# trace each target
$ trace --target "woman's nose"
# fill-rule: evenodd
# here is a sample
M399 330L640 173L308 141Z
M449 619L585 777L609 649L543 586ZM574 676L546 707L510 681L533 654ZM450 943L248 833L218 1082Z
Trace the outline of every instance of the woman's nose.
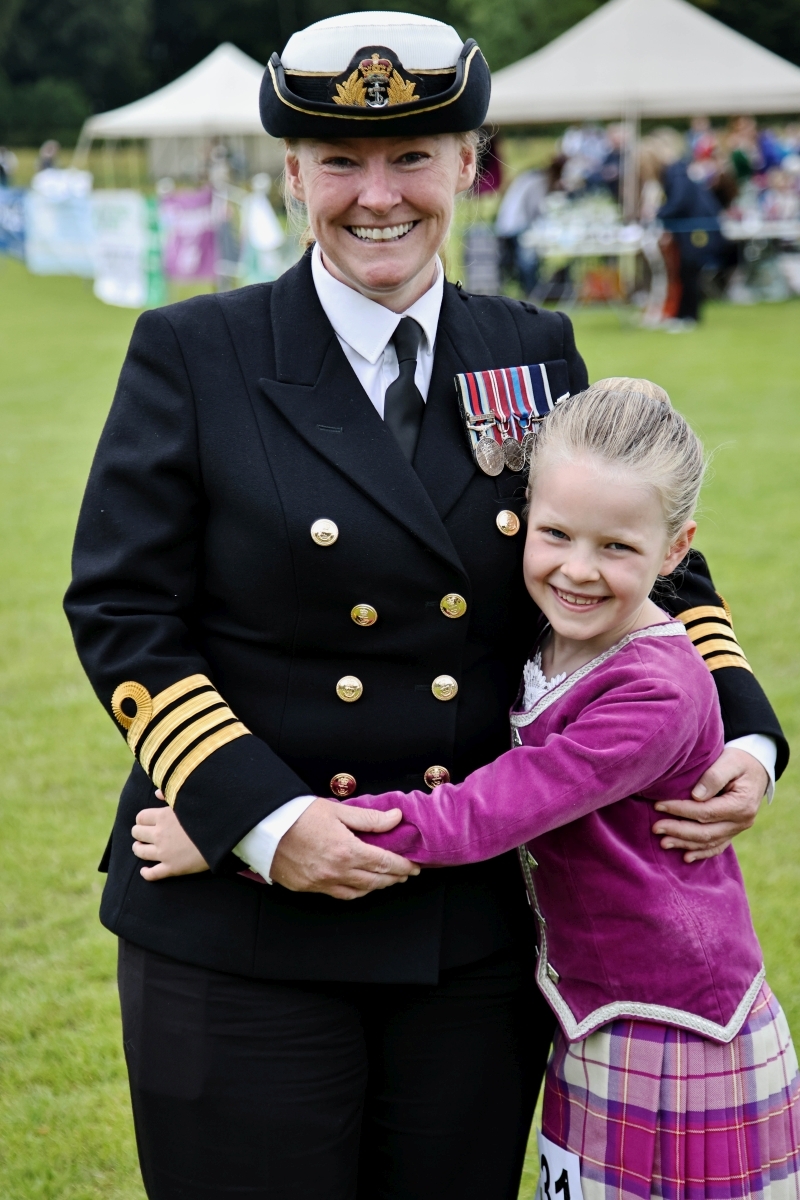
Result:
M367 172L359 193L358 201L361 207L368 209L376 214L387 213L401 201L402 197L385 168L381 166L370 166Z

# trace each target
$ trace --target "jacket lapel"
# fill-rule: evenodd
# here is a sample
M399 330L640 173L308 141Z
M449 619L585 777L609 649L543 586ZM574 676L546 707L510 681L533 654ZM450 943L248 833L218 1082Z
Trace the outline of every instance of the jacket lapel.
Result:
M432 500L416 471L412 468L356 378L321 307L314 288L309 262L304 260L276 284L272 305L275 346L276 379L259 379L260 388L269 402L305 441L409 531L463 574L463 567Z
M445 284L431 384L414 463L414 468L443 520L451 511L478 470L468 447L455 388L455 375L464 371L488 369L494 365L494 358L468 308L452 285Z

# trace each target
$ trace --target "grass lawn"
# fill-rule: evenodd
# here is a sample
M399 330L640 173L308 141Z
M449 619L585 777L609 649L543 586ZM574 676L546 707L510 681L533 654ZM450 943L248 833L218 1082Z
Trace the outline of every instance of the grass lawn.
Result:
M136 314L101 306L81 280L32 278L18 264L0 260L0 520L0 711L0 779L2 814L0 853L0 1197L4 1200L143 1200L130 1123L114 982L114 942L95 919L102 879L95 871L129 761L127 751L94 699L75 658L59 603L68 578L70 543L83 484ZM710 307L706 326L692 335L671 336L625 329L612 312L587 312L577 316L578 339L594 379L609 374L646 374L663 384L717 454L713 479L706 490L699 542L710 558L718 585L732 605L738 633L792 738L800 719L800 692L794 670L800 656L796 611L800 510L796 469L800 447L800 303L751 309ZM800 1032L800 799L796 771L790 769L775 803L738 843L772 984ZM530 1200L534 1159L521 1196Z

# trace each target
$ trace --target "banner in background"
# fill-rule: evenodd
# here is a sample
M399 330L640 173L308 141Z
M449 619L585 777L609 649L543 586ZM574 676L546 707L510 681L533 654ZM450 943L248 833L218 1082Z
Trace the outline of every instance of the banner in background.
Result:
M61 170L52 168L35 174L25 200L25 258L29 271L39 274L76 275L91 278L94 273L92 208L91 201L92 175L88 172L71 169Z
M4 254L24 260L25 233L24 188L0 188L0 254Z
M216 254L214 221L212 215L212 192L210 187L190 191L175 192L162 197L160 204L160 216L165 235L164 250L164 267L167 277L176 281L209 280L214 278Z
M97 190L92 195L92 221L94 233L95 295L106 304L136 308L146 306L148 292L147 264L148 242L148 216L146 200L139 192L132 190Z
M264 188L258 189L245 199L242 214L241 262L240 271L244 284L274 281L285 270L283 249L286 238L282 227L277 218Z

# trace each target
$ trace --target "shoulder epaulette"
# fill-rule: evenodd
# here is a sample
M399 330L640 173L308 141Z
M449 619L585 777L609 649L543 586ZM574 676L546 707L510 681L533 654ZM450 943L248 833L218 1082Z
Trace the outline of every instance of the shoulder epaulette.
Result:
M720 596L721 606L704 605L688 609L677 614L677 618L686 628L688 636L695 645L710 670L714 671L723 667L738 667L753 672L735 636L730 609L725 600Z

